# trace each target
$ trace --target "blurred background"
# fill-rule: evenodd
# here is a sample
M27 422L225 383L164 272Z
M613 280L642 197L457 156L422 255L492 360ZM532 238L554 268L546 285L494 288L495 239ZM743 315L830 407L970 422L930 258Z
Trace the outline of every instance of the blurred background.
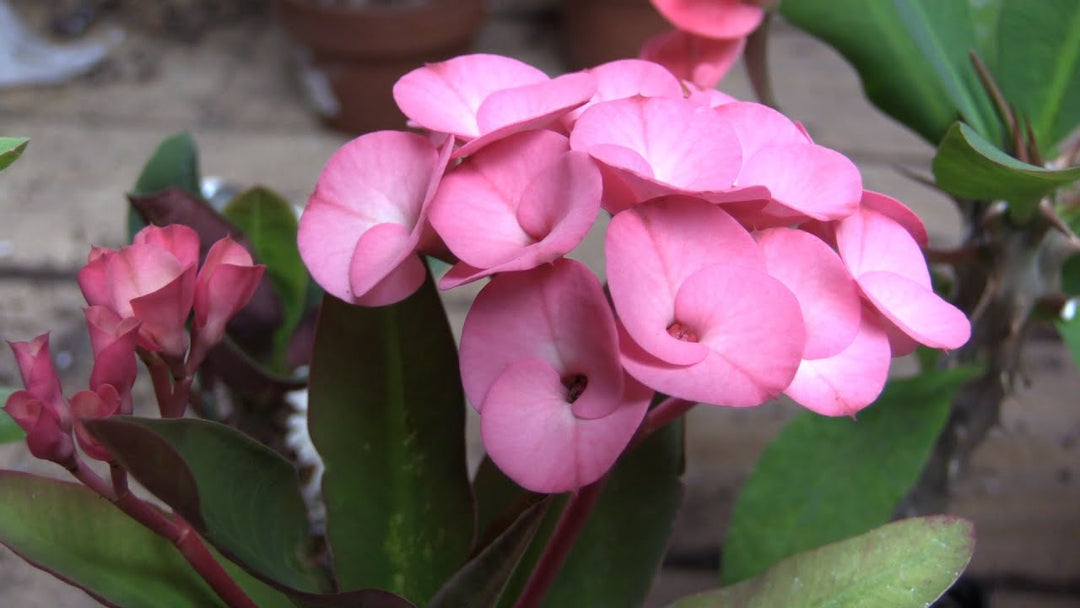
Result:
M635 53L642 39L666 26L644 0L0 0L0 135L31 137L30 146L20 161L0 177L0 338L21 341L50 330L58 367L70 388L85 382L91 361L75 276L92 244L115 247L125 243L126 197L155 145L170 134L188 130L199 146L202 173L242 187L262 184L302 206L326 158L355 133L382 128L404 128L404 119L393 106L389 88L399 75L419 65L470 50L508 55L529 62L552 75ZM969 575L984 594L968 605L1001 608L1080 606L1080 377L1061 345L1049 332L1031 342L1024 359L1028 382L1004 405L1002 424L982 446L951 500L950 512L974 519L979 541ZM828 47L780 21L772 30L769 51L775 93L785 113L804 124L817 142L840 150L860 165L867 188L884 192L914 207L926 221L934 246L956 243L960 224L950 201L902 172L927 173L933 150L863 100L856 74ZM699 407L690 416L685 502L669 556L653 592L652 605L716 584L717 554L734 497L761 450L797 407L779 402L746 411ZM39 572L0 547L0 606L70 608L98 605L80 591ZM35 462L22 446L0 446L0 467L60 475L58 467ZM719 87L739 99L753 99L741 64ZM458 328L473 291L457 290L445 296ZM17 384L18 374L11 354L1 349L0 385ZM577 254L599 270L601 249L594 235ZM390 15L414 12L405 22Z

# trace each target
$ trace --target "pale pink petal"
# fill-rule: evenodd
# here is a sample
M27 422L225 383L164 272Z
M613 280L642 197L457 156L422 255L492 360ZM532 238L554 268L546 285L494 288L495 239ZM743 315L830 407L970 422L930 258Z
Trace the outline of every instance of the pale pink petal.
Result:
M614 321L598 279L580 262L562 259L557 262L524 272L499 274L480 292L469 311L462 332L460 358L463 385L468 399L476 408L482 407L486 393L499 374L512 363L526 359L541 359L558 371L563 380L579 374L587 377L586 391L581 394L582 405L575 408L577 416L597 417L608 414L618 401L602 396L623 391Z
M588 101L596 93L596 78L585 71L561 76L548 81L494 92L483 101L477 113L477 122L482 134L511 125L528 121L535 127L539 126L534 121L542 118L549 121Z
M749 159L760 150L767 146L789 144L803 144L810 143L802 130L791 119L774 109L759 103L735 101L716 107L716 113L730 121L739 139L745 159Z
M173 282L182 274L189 272L194 276L196 269L195 265L182 266L174 255L167 250L151 244L134 244L123 248L106 258L106 272L110 283L112 299L110 307L122 317L132 316L131 299L152 293Z
M363 306L376 307L389 305L402 301L414 293L422 285L427 274L426 266L420 256L415 254L409 254L403 260L390 270L388 274L361 296L356 297L355 303Z
M829 220L845 218L857 210L862 194L862 180L858 169L847 157L831 149L811 144L766 145L746 160L737 180L739 185L762 185L768 188L774 200L788 207L820 220Z
M374 226L362 234L356 243L349 270L351 301L361 297L391 273L399 264L413 253L414 242L409 228L396 223L382 223Z
M546 361L527 359L512 364L502 371L486 396L481 417L481 434L486 450L496 465L521 486L534 492L555 493L570 491L598 480L612 467L635 433L648 407L648 396L623 404L606 416L592 420L576 418L565 400L565 389L558 373Z
M512 58L486 54L473 54L456 57L439 63L429 64L406 74L394 85L393 94L398 106L409 119L427 129L454 134L467 140L482 134L477 121L477 114L485 99L496 91L548 81L549 77L538 69Z
M700 105L712 108L717 108L727 104L737 102L737 99L714 88L706 88L689 81L684 80L683 84L689 92L688 99Z
M742 163L742 156L737 137L727 121L710 109L685 99L634 97L596 104L580 116L570 137L571 148L591 153L594 146L611 145L624 147L634 152L648 163L651 174L645 174L633 167L621 166L617 160L608 165L682 191L724 191L732 186Z
M77 281L87 303L92 306L103 306L113 308L112 291L107 271L108 259L116 252L108 248L93 247L89 256L88 262L78 271Z
M935 348L954 349L966 343L970 336L970 324L966 316L958 309L933 292L933 290L903 276L889 272L874 271L861 274L857 278L860 289L882 314L905 333L924 345Z
M839 253L857 281L863 273L882 271L900 275L928 289L932 286L930 276L922 253L914 237L900 224L885 215L865 208L836 224L836 239Z
M701 324L708 355L699 362L685 366L669 364L654 357L641 348L620 324L620 344L625 370L645 385L665 394L703 403L737 407L755 406L777 396L790 382L799 364L798 353L803 350L804 337L797 301L781 284L763 273L733 266L717 266L703 269L687 290L684 306L690 307L684 322L690 325ZM727 293L716 293L726 287ZM731 324L725 328L725 319Z
M195 230L188 226L181 224L172 224L162 227L151 225L144 228L134 235L132 244L147 244L170 252L179 262L181 266L198 265L200 254L200 243L198 235Z
M854 340L842 351L830 357L803 361L791 383L784 392L801 405L817 413L828 416L851 416L877 399L884 387L887 378L891 355L888 339L883 331L868 319L864 319Z
M685 280L705 265L720 262L737 264L764 270L763 258L751 236L721 209L704 201L685 197L669 197L641 204L615 216L608 228L605 244L607 277L613 302L626 329L643 348L670 363L685 365L701 361L707 354L704 346L675 339L667 330L674 320L676 294Z
M186 323L192 309L196 284L196 268L191 267L168 283L153 291L131 299L129 305L132 315L140 321L139 334L141 344L151 350L160 351L169 356L179 358L184 356L188 349L189 339Z
M400 132L382 131L361 136L348 143L332 156L323 171L300 220L297 240L301 256L315 280L328 292L342 300L354 302L361 294L354 289L353 278L365 277L356 284L368 286L382 280L394 267L372 267L363 272L353 266L364 263L355 256L359 241L366 231L380 224L396 224L409 235L407 241L399 243L399 264L418 242L424 225L427 204L449 158L449 144L440 152L426 139L418 135ZM379 248L385 254L387 247Z
M758 245L762 248L768 273L786 286L797 298L807 332L806 349L801 357L808 359L819 359L837 354L850 344L859 328L861 313L859 293L854 281L836 252L817 237L801 231L787 228L774 228L757 234Z
M651 0L656 9L669 21L679 28L702 36L714 38L730 38L745 37L758 27L764 17L764 9L754 3L741 0Z
M585 109L597 103L636 96L653 97L684 97L684 91L680 81L668 69L654 62L637 59L621 59L599 65L588 70L596 79L596 92L586 105L575 109L566 115L566 125L570 127Z
M905 228L912 236L920 247L927 247L929 243L928 234L925 225L915 212L898 200L883 194L868 190L864 190L861 202L861 207L878 213L891 219Z
M677 29L658 34L648 39L641 48L639 57L663 66L680 79L689 81L704 88L713 88L717 86L742 54L745 46L745 38L729 38L719 39L703 37Z

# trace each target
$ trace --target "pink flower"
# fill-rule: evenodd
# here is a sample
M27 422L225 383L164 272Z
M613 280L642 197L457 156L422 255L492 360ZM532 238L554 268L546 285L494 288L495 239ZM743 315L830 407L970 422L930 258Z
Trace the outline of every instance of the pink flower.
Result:
M4 409L27 434L26 439L28 447L32 455L38 458L66 464L74 454L74 445L71 439L71 425L70 418L66 422L62 420L56 409L41 400L27 389L13 392L8 398Z
M75 417L75 437L80 447L89 457L106 462L113 460L111 454L89 433L84 424L83 419L96 419L105 418L121 412L121 398L114 387L108 383L94 390L85 390L75 394L71 401L71 407Z
M670 194L696 194L715 202L751 199L768 193L762 188L740 193L731 192L743 163L743 156L739 140L729 121L710 108L686 99L634 97L595 104L584 112L576 123L570 137L571 148L585 152L614 171L637 200L614 200L605 192L604 208L615 214L638 201Z
M807 345L807 332L796 295L767 272L764 255L748 232L720 208L702 200L685 197L667 197L642 203L615 216L609 226L605 246L609 286L614 306L623 327L622 342L623 363L629 373L649 387L669 395L699 402L741 407L757 405L778 395L792 380Z
M863 296L882 316L886 331L897 336L892 339L894 357L905 354L914 348L914 341L934 348L953 349L963 345L970 338L970 323L962 312L934 293L924 258L915 238L907 228L886 215L865 207L836 225L836 237L839 253L856 281Z
M403 76L395 85L393 91L395 100L404 114L418 125L433 131L451 134L467 144L454 153L455 157L470 154L484 145L517 132L544 127L554 122L568 111L586 102L596 91L595 79L587 73L573 73L552 79L536 68L511 58L485 54L471 54L421 67Z
M382 306L403 300L417 290L425 277L425 266L415 252L425 228L429 204L449 159L451 141L438 149L424 137L403 132L381 131L360 136L346 144L331 157L321 175L299 222L298 245L302 259L316 281L329 293L345 301L370 306Z
M551 493L569 491L595 481L608 471L625 448L644 416L652 393L625 375L620 365L615 323L597 278L579 262L563 259L529 271L497 275L478 295L466 319L461 342L461 369L466 395L481 414L481 435L492 460L517 483L533 491Z
M430 222L447 246L460 261L440 281L440 287L449 288L497 272L526 270L554 260L566 254L582 240L598 214L602 188L600 174L592 160L581 152L570 152L566 137L550 131L530 131L510 136L485 148L467 159L444 178L431 205Z
M596 80L596 92L587 103L568 112L563 121L569 132L578 117L588 108L598 103L638 96L683 98L684 91L679 79L663 66L653 62L639 59L621 59L596 66L587 70Z
M207 348L221 341L225 334L225 324L248 303L257 288L265 270L265 265L256 265L248 251L229 237L225 237L212 245L197 276L194 303L194 323L196 339Z
M721 39L742 38L747 36L759 26L764 17L764 9L744 0L651 0L654 7L670 22L680 29L704 37Z
M139 341L143 347L182 359L188 348L188 336L185 326L192 307L199 254L199 240L194 230L184 225L171 225L166 227L148 226L136 234L132 244L115 251L103 248L92 249L88 263L78 273L79 285L90 306L103 306L122 318L135 318L140 322Z
M137 376L136 347L139 325L139 321L132 317L123 319L114 312L102 306L91 306L84 309L94 358L94 363L90 378L90 388L96 392L106 385L112 386L118 393L123 413L132 413L131 390Z
M73 444L70 437L72 425L71 416L63 396L60 382L52 362L48 344L48 334L43 334L30 341L20 342L9 342L17 362L25 389L12 392L3 408L26 433L28 446L34 457L63 463L73 455Z
M740 142L743 155L742 164L734 183L741 188L765 187L769 203L763 207L752 205L746 213L739 205L729 210L746 225L758 228L795 225L807 219L830 220L841 219L850 215L858 208L863 189L860 172L853 162L838 152L813 143L799 125L780 113L764 105L748 102L736 102L719 106L715 112L729 122Z
M711 89L717 86L742 54L745 46L745 38L733 38L715 39L698 36L679 29L675 29L654 36L645 42L640 51L639 58L661 64L680 79L688 81L704 88Z

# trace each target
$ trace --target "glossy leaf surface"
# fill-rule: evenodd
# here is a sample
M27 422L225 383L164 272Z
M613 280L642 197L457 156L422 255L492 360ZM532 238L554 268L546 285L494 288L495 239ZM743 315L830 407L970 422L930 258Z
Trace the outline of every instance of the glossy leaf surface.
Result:
M668 608L867 608L922 608L929 605L946 591L959 576L970 560L975 542L973 526L967 520L946 516L933 516L895 522L853 538L801 553L783 560L761 575L736 585L688 597L671 604Z
M956 123L949 130L942 142L933 161L933 172L938 186L953 195L976 200L1006 200L1014 205L1014 210L1023 213L1029 212L1034 204L1043 196L1080 178L1080 167L1058 170L1053 170L1022 162L1004 153L963 123Z
M334 569L341 588L376 587L398 592L419 605L426 604L446 579L466 561L474 534L473 508L465 460L464 431L465 403L459 375L455 343L431 276L418 292L400 303L380 308L352 306L326 295L320 313L310 374L309 417L311 436L325 463L323 489L327 510L327 536L334 558Z
M320 592L327 586L304 556L308 554L308 527L306 509L299 492L297 476L292 466L273 451L233 429L217 423L193 419L161 420L130 417L115 417L87 422L87 427L118 459L141 484L180 513L219 549L258 575L299 591Z
M729 585L757 575L784 557L864 532L889 521L897 504L917 479L948 416L951 398L973 372L964 369L926 374L889 383L881 397L855 419L822 417L806 411L789 422L763 453L737 499L723 553L722 581Z

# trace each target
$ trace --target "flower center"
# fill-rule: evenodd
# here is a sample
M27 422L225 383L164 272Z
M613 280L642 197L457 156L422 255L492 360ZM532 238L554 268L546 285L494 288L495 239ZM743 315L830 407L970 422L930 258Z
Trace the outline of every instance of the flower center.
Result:
M574 403L583 393L587 387L588 383L588 378L582 374L575 374L562 378L562 383L568 390L566 399L568 403Z
M667 331L670 335L680 341L693 342L698 342L699 338L695 331L690 327L678 321L676 321L667 327Z

